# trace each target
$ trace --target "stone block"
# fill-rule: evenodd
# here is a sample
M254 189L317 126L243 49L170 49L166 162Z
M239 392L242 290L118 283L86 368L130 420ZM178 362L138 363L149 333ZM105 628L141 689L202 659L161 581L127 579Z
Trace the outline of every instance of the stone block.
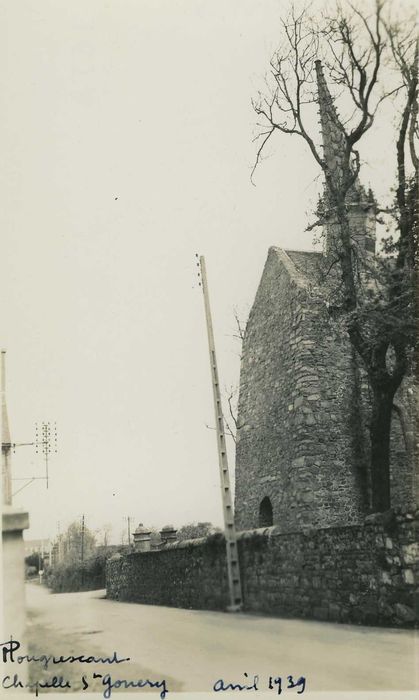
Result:
M407 545L402 546L402 553L403 559L406 564L419 564L419 542L414 542Z
M292 460L292 467L297 469L303 467L305 463L305 457L303 456L301 457L299 457Z
M405 569L403 572L403 579L406 584L410 585L414 585L415 583L415 579L414 572L410 569Z
M341 607L339 604L335 603L331 603L330 605L329 603L329 619L332 621L339 621L341 616Z
M408 623L414 622L417 618L415 611L411 607L401 603L396 603L394 607L394 611L396 616L400 621Z
M315 607L313 610L313 616L314 618L319 620L326 621L329 619L329 613L328 608L319 606L320 607Z

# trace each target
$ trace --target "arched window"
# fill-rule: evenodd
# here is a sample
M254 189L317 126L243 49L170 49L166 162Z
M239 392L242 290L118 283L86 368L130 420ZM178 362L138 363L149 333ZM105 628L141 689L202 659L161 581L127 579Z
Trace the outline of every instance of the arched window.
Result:
M273 510L271 501L268 497L264 497L260 504L259 509L259 527L268 527L273 525Z

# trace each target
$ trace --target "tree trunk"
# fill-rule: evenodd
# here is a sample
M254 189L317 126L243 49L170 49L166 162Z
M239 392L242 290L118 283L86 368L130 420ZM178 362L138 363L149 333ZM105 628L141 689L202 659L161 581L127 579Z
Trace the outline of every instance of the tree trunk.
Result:
M370 429L371 443L371 474L372 496L372 507L374 512L382 512L389 509L391 505L390 482L390 439L392 408L394 392L386 390L381 387L373 386L373 395L372 416Z

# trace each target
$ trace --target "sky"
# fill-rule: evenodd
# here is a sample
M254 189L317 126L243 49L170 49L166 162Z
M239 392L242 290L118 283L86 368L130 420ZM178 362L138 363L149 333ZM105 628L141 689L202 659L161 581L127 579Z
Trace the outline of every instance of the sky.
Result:
M7 349L7 401L13 442L32 442L35 422L57 422L58 453L51 455L49 489L39 478L14 497L14 504L29 511L31 525L25 538L53 537L84 514L87 527L102 534L109 523L113 542L120 542L127 518L156 527L206 520L221 526L222 516L207 343L202 293L197 283L195 253L205 254L221 381L226 387L238 385L240 345L235 337L235 307L244 323L251 306L270 245L311 250L313 234L305 232L319 189L319 173L302 140L283 137L274 141L251 183L250 175L255 156L255 116L250 102L263 83L269 60L276 47L285 4L279 0L72 0L24 0L3 2L0 8L0 102L2 171L0 335L0 345ZM18 447L13 457L13 491L22 486L24 477L44 476L44 463L31 446ZM379 181L385 161L379 131L367 178ZM234 476L234 444L230 444L230 467Z

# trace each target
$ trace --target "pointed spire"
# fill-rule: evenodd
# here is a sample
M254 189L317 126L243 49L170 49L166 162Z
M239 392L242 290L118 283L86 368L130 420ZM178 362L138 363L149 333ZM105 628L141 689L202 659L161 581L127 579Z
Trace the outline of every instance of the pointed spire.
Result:
M315 68L317 81L319 113L322 133L324 160L333 182L338 185L343 179L344 158L347 145L347 136L338 114L324 75L321 60L315 60ZM346 195L346 204L352 207L349 214L352 239L362 248L371 252L375 252L375 219L373 211L368 222L366 210L375 208L372 193L367 194L357 177L354 183ZM337 235L339 224L334 218L333 212L334 207L327 181L323 198L323 217L326 221L326 253L336 249L339 239Z
M322 65L320 60L316 60L315 67L317 80L320 121L322 130L324 157L327 165L333 176L338 177L342 174L343 155L346 147L346 136L344 128L340 121L331 95L328 88L323 71Z

